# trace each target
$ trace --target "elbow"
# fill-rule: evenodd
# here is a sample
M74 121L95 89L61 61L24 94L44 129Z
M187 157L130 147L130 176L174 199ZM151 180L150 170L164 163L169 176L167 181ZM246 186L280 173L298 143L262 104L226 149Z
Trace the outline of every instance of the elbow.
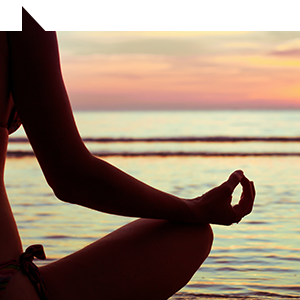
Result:
M59 166L59 168L54 168L53 172L46 174L44 172L47 181L49 185L52 189L56 197L61 201L69 203L82 205L82 202L86 203L86 199L95 196L95 186L99 187L99 178L98 174L99 172L99 168L95 169L95 165L98 166L98 161L100 160L94 158L94 157L90 155L88 156L82 156L78 158L72 159L71 162Z
M52 188L53 192L58 199L64 202L75 204L80 204L81 200L85 195L87 190L89 190L89 186L87 187L88 183L86 178L89 177L91 166L88 159L82 159L81 161L78 159L74 159L71 163L67 164L60 164L58 168L53 168L52 172L43 172L49 185ZM76 160L76 163L72 162Z
M49 186L50 186L55 196L60 200L64 202L74 204L78 204L77 197L78 199L78 194L79 194L77 189L76 186L71 184L65 180L59 179L60 180L55 180L50 182L48 181Z
M70 194L63 189L55 187L55 188L52 187L53 192L56 197L57 198L62 201L67 203L76 204L76 202L74 198L70 197Z

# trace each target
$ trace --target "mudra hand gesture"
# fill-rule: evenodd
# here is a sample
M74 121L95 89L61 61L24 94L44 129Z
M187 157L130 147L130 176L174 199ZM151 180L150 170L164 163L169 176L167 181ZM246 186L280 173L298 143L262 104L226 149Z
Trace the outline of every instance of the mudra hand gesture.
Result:
M248 180L244 175L242 171L238 170L231 174L228 180L217 187L209 191L203 195L192 200L190 204L194 207L195 214L197 215L194 217L204 223L224 225L230 225L233 223L238 223L241 219L252 211L255 195L255 190L253 182ZM232 194L238 184L242 184L243 191L238 204L232 206Z

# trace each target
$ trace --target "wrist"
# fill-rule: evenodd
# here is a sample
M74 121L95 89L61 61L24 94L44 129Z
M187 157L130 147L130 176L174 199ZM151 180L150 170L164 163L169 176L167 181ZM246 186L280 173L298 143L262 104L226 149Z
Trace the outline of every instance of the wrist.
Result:
M195 214L194 206L191 199L181 198L179 198L179 202L180 204L178 207L178 209L174 219L174 221L178 222L187 223L197 223L197 218Z
M193 223L200 223L204 224L209 223L205 211L204 204L200 197L196 197L198 198L190 199L184 199L187 206L187 213L185 214L186 222Z

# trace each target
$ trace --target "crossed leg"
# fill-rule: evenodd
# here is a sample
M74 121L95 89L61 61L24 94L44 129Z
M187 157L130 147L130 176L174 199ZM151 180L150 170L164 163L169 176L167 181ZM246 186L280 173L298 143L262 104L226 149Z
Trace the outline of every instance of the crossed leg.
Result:
M160 220L140 219L126 225L103 238L77 252L55 262L40 268L51 299L100 299L111 300L115 299L146 300L163 300L167 299L186 284L204 261L210 252L213 239L212 231L209 225L178 224Z

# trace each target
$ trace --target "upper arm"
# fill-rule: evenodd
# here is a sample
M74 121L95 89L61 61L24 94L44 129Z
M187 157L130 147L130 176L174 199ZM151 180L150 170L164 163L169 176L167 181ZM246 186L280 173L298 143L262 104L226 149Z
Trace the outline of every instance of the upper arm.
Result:
M85 147L80 137L75 124L72 112L61 74L58 49L56 35L50 9L45 7L19 7L14 9L14 13L8 26L8 37L10 64L10 82L13 99L27 135L42 168L47 180L51 186L55 186L62 177L71 176L75 160L77 169L84 165L84 160L91 155Z

